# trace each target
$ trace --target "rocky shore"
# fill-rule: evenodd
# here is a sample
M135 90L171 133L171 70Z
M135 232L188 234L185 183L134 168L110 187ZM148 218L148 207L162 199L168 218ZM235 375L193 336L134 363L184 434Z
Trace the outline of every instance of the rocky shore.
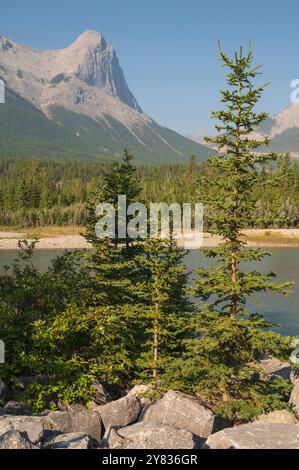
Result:
M104 386L98 383L96 387L97 391L89 410L80 404L68 405L63 409L56 411L46 411L40 414L33 414L28 406L9 400L0 410L0 449L100 449L164 449L299 449L299 422L297 418L299 411L299 378L293 374L288 364L269 358L261 363L269 376L276 375L285 377L295 385L290 400L290 409L279 410L259 416L255 422L236 425L216 415L195 397L173 390L167 392L160 400L152 401L147 395L149 387L145 385L137 385L120 399L113 401ZM0 397L3 401L9 397L9 390L0 379ZM23 387L33 379L23 378Z

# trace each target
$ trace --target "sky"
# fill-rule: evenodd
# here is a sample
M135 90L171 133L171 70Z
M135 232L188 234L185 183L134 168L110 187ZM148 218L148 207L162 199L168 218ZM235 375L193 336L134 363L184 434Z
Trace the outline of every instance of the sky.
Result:
M50 0L24 0L4 2L0 0L0 33L20 43L42 49L57 49L67 47L86 29L98 30L115 48L130 88L143 110L158 122L179 132L202 135L212 133L214 124L210 117L211 110L219 109L220 103L219 89L224 87L224 71L217 59L217 40L221 42L223 49L230 54L241 45L245 46L252 40L256 64L262 64L263 76L258 78L258 83L271 82L264 94L259 108L273 114L290 105L291 80L299 78L299 4L298 0L271 1L267 0L230 1L170 0Z

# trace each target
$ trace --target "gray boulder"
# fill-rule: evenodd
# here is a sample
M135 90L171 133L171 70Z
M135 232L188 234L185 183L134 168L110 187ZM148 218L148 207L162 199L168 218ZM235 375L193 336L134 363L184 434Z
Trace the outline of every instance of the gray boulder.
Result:
M153 403L153 400L146 395L151 391L151 386L147 384L138 384L133 387L128 393L129 396L134 396L139 399L142 405L144 406L149 405Z
M4 382L3 382L1 378L0 381L0 398L1 400L5 400L8 399L8 392L9 394L8 388Z
M131 396L127 395L127 396L102 406L99 406L93 410L98 413L101 417L105 430L113 426L125 427L136 422L137 421L141 411L141 404L138 398Z
M272 423L291 424L296 424L299 422L294 415L294 414L287 410L277 410L270 413L261 415L258 417L257 421L262 422Z
M216 432L226 427L231 426L229 422L217 416L211 411L200 404L196 398L179 392L169 391L163 397L154 404L147 407L142 414L140 421L147 424L158 425L165 425L186 430L202 438L206 438L211 434Z
M17 431L12 430L7 432L0 436L0 449L30 449L34 448L26 433L21 433Z
M10 431L17 431L21 433L27 433L29 438L32 443L38 443L42 438L44 433L45 425L44 419L39 417L27 416L10 416L6 415L4 416L0 416L0 435L4 434Z
M100 441L102 436L104 433L101 418L99 414L90 410L85 410L87 411L75 412L55 411L48 414L44 419L46 424L45 425L47 430L65 434L68 433L78 433L82 432L88 435L93 439L98 442ZM51 436L51 432L47 434Z
M13 401L9 401L11 402L6 403L4 407L4 410L5 414L9 414L17 416L21 416L25 415L29 416L32 415L32 411L31 407L25 404L19 402Z
M247 424L223 430L210 436L207 440L204 447L212 449L299 449L299 426L296 424L277 424L262 422L256 422Z
M299 381L296 381L290 397L289 403L293 406L296 412L299 413Z
M109 393L104 386L104 385L99 382L95 382L93 385L94 393L93 399L90 405L91 410L92 409L98 406L107 404L108 403L112 401L112 399Z
M291 381L290 376L291 378L291 367L290 363L286 362L284 362L276 358L272 357L265 357L259 361L260 365L266 374L270 377L276 377L274 376L280 377L288 381L289 382Z
M198 448L199 443L196 437L189 431L168 426L153 425L140 422L127 427L116 430L112 428L106 436L106 441L110 449L163 449L193 449Z
M45 449L87 449L96 448L98 443L88 435L82 432L79 433L71 433L63 434L59 435L52 439L51 443L48 443L41 448Z

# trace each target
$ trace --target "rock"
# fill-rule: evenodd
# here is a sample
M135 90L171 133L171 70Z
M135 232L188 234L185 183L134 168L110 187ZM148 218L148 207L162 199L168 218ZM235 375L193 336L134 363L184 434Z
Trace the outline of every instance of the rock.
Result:
M97 442L89 436L82 432L77 433L73 433L61 434L57 436L49 443L43 446L43 449L89 449L97 447Z
M299 383L299 372L298 372L294 370L292 370L290 378L292 384L295 385L298 383Z
M27 416L9 416L0 416L0 435L10 431L18 431L21 433L27 433L28 436L31 442L36 443L42 439L44 433L45 425L44 418L39 417Z
M299 423L299 422L294 415L294 414L287 410L277 410L270 413L261 415L258 417L257 421L264 422L272 423L291 424L295 424Z
M1 400L5 400L8 399L8 392L9 394L8 388L4 382L0 379L0 398Z
M108 403L112 401L112 399L109 393L104 386L104 385L99 382L95 382L93 385L94 392L94 396L92 401L90 404L90 408L92 409L98 406L107 404Z
M15 431L11 430L13 431L9 431L4 434L0 436L0 449L30 449L34 448L26 433L20 433L19 431Z
M133 449L194 449L199 447L199 441L190 431L185 430L163 425L164 426L143 423L143 421L130 426L116 430L112 428L106 439L110 449L120 448Z
M31 407L25 404L19 402L13 401L9 401L11 402L6 403L4 407L4 410L5 414L16 415L14 416L32 415L32 411Z
M78 412L73 412L55 411L48 414L45 418L47 425L47 431L56 431L62 433L78 433L82 432L88 435L93 439L99 443L104 432L102 428L102 423L101 418L98 413L90 410Z
M75 403L69 404L62 401L58 401L58 405L57 406L59 411L76 412L87 411L87 409L84 405L79 403Z
M299 381L297 382L296 382L292 391L289 402L294 408L297 413L299 413Z
M106 430L110 427L115 426L124 427L132 424L137 421L141 411L141 404L138 398L131 396L127 395L125 397L102 406L99 406L93 410L100 414L103 424Z
M100 448L104 448L105 449L109 448L112 449L119 449L123 448L123 438L118 434L116 429L112 427L113 428L110 427L106 432L101 442L100 443Z
M216 449L299 449L299 426L294 424L276 424L264 422L255 422L253 423L247 424L223 430L210 436L207 440L204 446L205 448Z
M270 377L277 376L282 378L290 382L291 371L291 367L290 363L286 362L283 362L276 358L272 357L267 357L265 358L260 360L259 362L262 368L269 376Z
M166 425L186 430L202 438L206 438L211 434L231 425L230 423L217 416L211 411L207 409L199 403L197 399L191 396L179 392L169 391L163 397L154 404L146 408L142 414L140 421L148 424L161 425Z
M35 384L39 384L44 386L48 384L50 379L48 376L44 375L37 375L33 376L24 376L18 377L16 384L16 389L20 391L21 391L25 390L28 385Z
M140 401L142 405L149 405L153 403L152 399L146 396L147 393L151 391L151 386L147 384L138 384L140 385L135 385L128 393L129 396L133 396L137 397Z

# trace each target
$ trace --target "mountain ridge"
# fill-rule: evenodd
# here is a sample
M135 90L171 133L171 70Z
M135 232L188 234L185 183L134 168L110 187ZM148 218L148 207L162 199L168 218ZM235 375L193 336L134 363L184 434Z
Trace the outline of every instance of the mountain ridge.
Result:
M16 102L18 96L36 108L51 122L66 130L67 140L72 133L74 143L81 141L86 143L86 153L92 153L95 158L97 151L102 158L106 158L109 154L121 151L124 145L129 143L132 150L139 154L142 162L158 163L162 162L184 162L191 153L197 155L200 161L208 155L208 149L204 146L196 143L164 127L160 126L143 111L129 88L115 50L100 33L89 30L80 35L71 45L64 49L54 50L40 50L21 45L0 34L0 76L5 82L8 95ZM4 127L1 134L5 139L5 112L9 107L5 105L0 108L1 123ZM15 120L26 119L31 112L22 104L23 116L15 114ZM98 126L99 135L104 138L95 139L96 130L93 126ZM77 123L77 127L71 126L71 117ZM87 143L89 132L93 143ZM6 134L11 134L10 129L6 129ZM34 135L34 140L38 141L38 135ZM49 124L50 135L53 129Z

